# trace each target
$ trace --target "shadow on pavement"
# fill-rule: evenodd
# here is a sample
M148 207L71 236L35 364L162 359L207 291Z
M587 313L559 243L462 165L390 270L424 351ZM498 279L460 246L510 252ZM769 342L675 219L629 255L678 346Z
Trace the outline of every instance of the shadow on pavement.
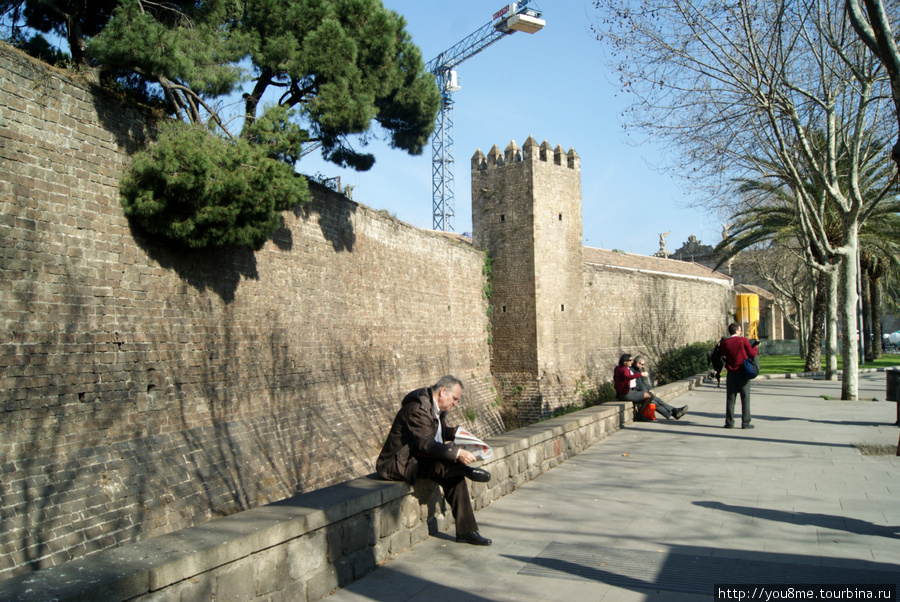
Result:
M701 507L726 511L751 517L760 518L772 521L798 525L810 525L830 529L843 530L851 533L900 539L900 526L878 525L867 521L839 516L817 513L791 512L771 509L732 505L726 503L711 501L696 501L692 503Z
M900 571L896 565L860 560L833 559L836 564L829 566L825 564L829 559L813 556L700 547L674 546L665 551L654 551L572 545L554 542L550 544L536 557L505 556L525 564L518 575L602 583L629 590L656 590L713 596L716 588L729 587L739 584L839 584L896 585L900 579Z

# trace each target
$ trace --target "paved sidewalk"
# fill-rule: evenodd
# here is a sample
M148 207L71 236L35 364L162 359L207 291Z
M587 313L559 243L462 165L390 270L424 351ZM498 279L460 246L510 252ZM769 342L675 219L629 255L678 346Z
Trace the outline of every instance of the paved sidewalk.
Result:
M900 458L888 455L862 455L856 444L896 446L900 430L895 426L896 404L883 401L886 375L881 372L860 375L860 402L840 402L840 382L805 379L756 379L752 385L753 430L723 429L725 390L707 384L677 399L672 405L691 405L683 420L636 424L609 437L477 513L481 533L495 541L487 548L456 544L448 533L442 533L399 555L363 579L334 594L328 601L405 601L500 600L605 601L713 599L713 584L849 584L900 583Z

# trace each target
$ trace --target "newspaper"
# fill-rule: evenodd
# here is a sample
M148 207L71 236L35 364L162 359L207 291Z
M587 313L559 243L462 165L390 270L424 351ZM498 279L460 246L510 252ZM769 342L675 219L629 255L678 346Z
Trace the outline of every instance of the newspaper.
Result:
M489 460L493 455L493 451L491 447L462 427L458 427L453 442L468 451L474 454L478 460Z

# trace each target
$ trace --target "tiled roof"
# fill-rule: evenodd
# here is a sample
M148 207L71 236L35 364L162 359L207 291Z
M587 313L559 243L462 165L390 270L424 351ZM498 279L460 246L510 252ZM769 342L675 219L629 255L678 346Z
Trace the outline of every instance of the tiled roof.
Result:
M761 297L770 300L775 300L774 294L767 290L758 286L746 284L735 285L735 293L743 293L756 294Z
M584 263L623 269L636 270L692 277L710 278L724 281L723 284L731 280L730 277L700 264L651 256L639 255L588 247L583 248Z

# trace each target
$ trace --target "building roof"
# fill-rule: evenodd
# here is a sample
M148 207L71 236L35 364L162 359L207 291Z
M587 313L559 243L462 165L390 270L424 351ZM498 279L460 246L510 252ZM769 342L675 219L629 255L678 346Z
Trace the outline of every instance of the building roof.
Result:
M775 301L775 295L771 292L761 287L747 284L739 284L735 286L735 293L741 293L756 294L761 297L771 301Z
M584 247L584 262L588 264L621 269L688 277L721 280L723 284L731 282L730 277L700 264L677 260L658 257L632 254L589 247Z

